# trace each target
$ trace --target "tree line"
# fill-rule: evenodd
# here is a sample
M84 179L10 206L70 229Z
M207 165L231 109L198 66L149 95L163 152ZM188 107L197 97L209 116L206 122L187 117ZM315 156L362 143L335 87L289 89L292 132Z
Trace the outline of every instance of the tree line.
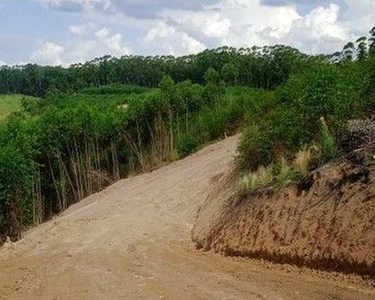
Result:
M293 72L302 71L317 62L338 62L357 59L361 60L370 55L375 55L375 26L370 32L368 37L364 36L359 38L356 42L349 42L342 50L331 55L321 55L313 56L304 54L292 47L281 45L245 48L222 47L210 50L206 50L198 54L180 57L166 56L139 56L127 55L120 58L108 56L99 57L85 63L72 64L69 68L60 67L42 66L34 64L29 64L18 66L0 66L0 94L20 94L43 97L50 91L73 92L79 91L85 88L105 86L111 84L124 84L148 87L157 87L164 74L169 75L174 81L179 82L190 79L193 83L204 84L204 75L207 69L211 67L220 72L233 84L266 89L273 89L286 81Z
M284 82L294 70L300 70L308 66L314 60L324 59L324 57L314 57L303 54L296 49L287 46L277 45L275 46L244 48L238 49L227 47L222 47L212 50L207 50L198 54L180 57L166 56L124 56L120 58L105 56L85 63L74 64L67 68L62 67L40 66L33 64L29 64L21 66L4 66L0 68L0 93L5 94L15 93L43 97L50 91L58 90L62 92L72 92L79 91L85 88L105 86L111 84L125 84L149 87L157 87L163 76L167 74L176 82L190 80L194 83L205 84L204 74L210 66L223 75L233 84L259 88L272 89Z

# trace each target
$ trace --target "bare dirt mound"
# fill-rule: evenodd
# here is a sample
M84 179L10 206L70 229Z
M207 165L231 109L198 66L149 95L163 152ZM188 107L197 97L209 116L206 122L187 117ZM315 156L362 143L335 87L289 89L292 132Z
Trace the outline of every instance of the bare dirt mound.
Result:
M193 300L219 299L238 300L245 299L292 300L370 300L375 299L375 290L370 281L365 283L362 279L329 273L315 273L309 270L288 268L248 259L229 258L214 254L196 251L191 239L191 232L198 207L211 191L212 183L217 181L230 170L237 143L237 136L212 145L192 156L150 173L124 180L72 207L61 216L26 233L25 238L14 244L8 243L0 251L0 299L13 300L71 300L164 299Z
M280 191L269 189L248 197L239 201L235 194L233 179L224 176L202 207L193 230L193 237L198 247L228 255L267 259L278 262L309 266L315 268L357 273L375 277L375 167L366 168L360 165L347 162L332 166L328 166L313 173L303 185L290 187ZM207 219L212 220L208 225Z

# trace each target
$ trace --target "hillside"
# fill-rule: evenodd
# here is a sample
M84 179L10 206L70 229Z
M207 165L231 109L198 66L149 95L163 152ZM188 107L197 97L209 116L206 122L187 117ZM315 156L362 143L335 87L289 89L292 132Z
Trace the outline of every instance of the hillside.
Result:
M63 215L26 233L23 239L16 243L7 243L0 251L0 299L174 299L294 299L298 300L359 299L374 299L375 291L358 278L336 274L320 273L281 267L249 260L245 261L197 252L191 242L190 235L198 206L210 192L213 183L231 169L238 137L232 137L206 148L191 156L150 173L126 179L68 209Z

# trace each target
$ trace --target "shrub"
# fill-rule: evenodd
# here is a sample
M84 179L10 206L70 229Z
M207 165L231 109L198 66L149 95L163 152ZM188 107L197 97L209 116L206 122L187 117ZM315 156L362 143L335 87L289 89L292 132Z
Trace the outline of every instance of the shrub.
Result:
M287 82L277 89L275 96L276 106L270 105L267 113L258 118L251 118L246 128L239 147L241 167L255 171L260 165L267 165L282 157L291 160L302 146L317 142L321 143L322 152L322 160L326 162L337 157L338 153L334 137L341 132L348 120L365 115L371 107L367 107L370 102L360 95L369 90L365 88L371 80L366 71L368 67L358 64L344 64L340 65L318 64L305 72L293 75ZM322 129L320 119L324 118L332 131L328 131L327 127ZM302 174L306 174L307 170L304 162L300 161ZM303 156L298 159L303 160Z
M29 225L32 221L32 214L30 198L30 194L33 184L34 164L17 149L14 147L9 145L0 149L0 232L4 234L8 235L12 238L18 238L22 229L23 225Z
M185 157L189 155L195 151L197 149L198 145L197 141L191 136L187 135L189 136L184 136L180 141L177 146L177 150L179 157Z
M268 165L272 163L275 157L273 150L273 142L269 133L263 130L257 125L251 125L246 127L244 132L241 138L238 148L239 153L238 162L239 166L244 169L248 169L254 171L258 169L260 165Z
M334 138L330 133L327 127L328 126L323 125L321 131L321 148L322 154L321 158L323 164L338 157L339 152Z
M294 164L288 164L287 160L283 158L282 158L280 162L276 167L275 174L276 172L275 178L276 184L280 187L284 187L290 184L299 180L301 176L301 173L296 169Z

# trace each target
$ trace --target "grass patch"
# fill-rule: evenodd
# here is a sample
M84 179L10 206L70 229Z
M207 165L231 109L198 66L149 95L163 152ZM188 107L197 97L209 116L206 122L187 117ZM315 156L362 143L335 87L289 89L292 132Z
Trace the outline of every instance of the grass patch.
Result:
M293 161L288 161L282 157L276 164L269 164L267 167L261 166L255 171L249 171L244 173L240 178L238 186L238 192L243 197L269 187L273 187L282 188L294 183L295 183L308 176L312 165L321 157L321 151L318 146L314 145L309 147L305 146L301 148L301 150L297 152Z
M262 166L255 172L250 172L243 175L240 179L239 187L239 191L241 195L246 195L250 193L258 191L258 190L266 188L266 187L271 185L274 181L274 169L273 165L269 165L268 167L264 167Z
M28 98L32 99L33 97L26 96L20 95L0 95L0 124L6 123L5 122L9 116L9 115L22 109L22 99L26 98L27 100Z

